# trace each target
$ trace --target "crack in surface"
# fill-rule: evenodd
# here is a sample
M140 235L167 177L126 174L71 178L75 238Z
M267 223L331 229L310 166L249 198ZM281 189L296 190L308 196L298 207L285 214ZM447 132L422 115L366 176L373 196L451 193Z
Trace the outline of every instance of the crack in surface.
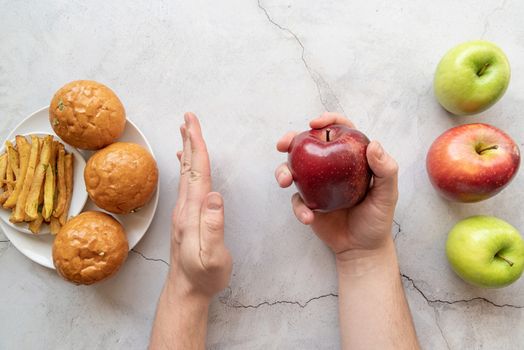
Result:
M280 30L285 32L292 36L301 49L301 59L310 77L315 84L318 92L318 96L321 103L326 111L340 111L345 114L346 114L338 98L326 80L310 66L305 57L305 47L300 38L290 29L276 22L270 15L267 9L261 5L261 0L257 0L258 8L263 11L268 21Z
M444 341L446 345L448 350L451 350L451 348L446 337L445 336L440 324L440 318L436 308L432 308L434 313L435 323L437 327L438 328L442 338Z
M451 305L459 303L468 303L477 301L480 302L484 302L491 305L495 307L503 308L507 307L508 308L523 309L524 306L511 304L498 304L486 298L482 297L475 297L468 299L448 300L436 299L432 299L426 296L424 292L418 287L413 279L405 274L401 273L402 278L408 280L415 290L417 290L421 296L425 299L427 303L431 306L434 304L444 304Z
M501 304L496 303L486 298L482 297L475 297L467 299L450 300L436 299L432 299L426 296L426 295L419 286L415 283L414 279L404 273L400 273L401 277L405 279L410 282L413 287L426 301L431 307L434 304L445 304L450 305L460 303L480 302L484 302L491 305L495 307L503 308L505 307L519 309L524 309L524 305L517 305L505 303ZM394 242L398 236L402 233L402 229L400 223L394 219L393 220L394 224L398 227L398 231L394 236ZM440 326L437 320L437 325L440 330Z
M146 256L142 253L141 252L136 250L134 249L135 248L131 249L131 253L132 252L139 255L143 258L148 261L161 262L167 266L170 266L170 264L164 260L159 258L150 258Z
M321 299L333 297L338 298L338 294L333 293L329 293L314 297L313 297L302 303L300 301L278 300L270 302L268 301L264 301L257 304L251 304L245 305L237 301L232 301L230 298L230 291L229 295L225 297L219 298L220 303L221 303L228 307L240 309L257 309L263 306L272 307L272 306L285 304L290 305L295 305L301 308L305 308L313 301Z
M394 219L393 218L393 222L397 227L398 229L394 236L393 241L395 242L400 234L402 233L402 229L400 223Z
M497 12L502 11L505 7L507 3L507 0L503 0L500 5L495 8L488 14L486 16L484 20L485 24L484 23L484 28L482 34L480 38L483 39L484 39L485 35L486 35L490 25L490 20L491 16L495 14Z

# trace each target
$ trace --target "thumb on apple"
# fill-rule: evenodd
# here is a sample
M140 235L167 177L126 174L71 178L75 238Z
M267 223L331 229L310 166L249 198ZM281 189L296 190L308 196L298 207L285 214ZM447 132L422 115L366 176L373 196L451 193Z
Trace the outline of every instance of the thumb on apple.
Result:
M398 197L398 164L383 148L380 143L376 141L372 141L367 148L367 160L373 174L373 185L369 194L378 204L395 207Z

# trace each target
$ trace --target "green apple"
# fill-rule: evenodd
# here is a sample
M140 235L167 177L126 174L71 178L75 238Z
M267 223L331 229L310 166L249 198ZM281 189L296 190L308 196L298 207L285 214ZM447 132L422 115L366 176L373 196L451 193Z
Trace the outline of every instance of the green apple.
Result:
M471 41L459 45L453 48L444 55L437 67L434 79L434 90L439 103L452 114L459 115L468 115L482 112L494 104L502 97L508 86L510 78L510 67L504 52L494 44L486 41Z
M461 278L470 283L481 287L492 288L504 287L516 281L521 275L524 269L524 241L518 231L512 226L503 220L490 216L473 216L458 222L449 233L446 245L446 251L449 262L454 270Z

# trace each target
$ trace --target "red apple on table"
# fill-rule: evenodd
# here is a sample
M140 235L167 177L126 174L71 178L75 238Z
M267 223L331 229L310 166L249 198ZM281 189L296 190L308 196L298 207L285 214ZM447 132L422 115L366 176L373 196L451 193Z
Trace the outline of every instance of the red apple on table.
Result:
M304 202L310 209L325 212L351 207L359 203L365 196L369 187L371 178L371 171L367 161L366 152L369 141L365 135L357 130L344 125L335 124L319 129L314 129L300 133L292 141L289 148L288 163L293 179Z
M493 196L507 186L517 173L520 162L520 154L518 146L506 133L491 125L479 123L458 126L448 130L438 137L431 146L427 155L426 164L427 170L431 183L440 194L449 200L461 202L477 202Z

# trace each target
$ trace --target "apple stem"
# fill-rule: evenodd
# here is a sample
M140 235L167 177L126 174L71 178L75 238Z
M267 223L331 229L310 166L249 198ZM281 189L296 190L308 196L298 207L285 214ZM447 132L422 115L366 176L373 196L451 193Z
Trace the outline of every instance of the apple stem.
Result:
M513 266L514 264L512 261L505 257L500 255L500 254L497 253L496 256L502 259L507 262L510 266Z
M331 131L330 129L326 129L326 141L328 142L330 141L330 137L329 136Z
M487 147L476 151L480 155L484 152L489 150L493 150L498 149L498 145L494 145L489 147Z
M483 75L488 67L490 66L490 63L486 63L477 73L477 77L478 75L479 77Z

